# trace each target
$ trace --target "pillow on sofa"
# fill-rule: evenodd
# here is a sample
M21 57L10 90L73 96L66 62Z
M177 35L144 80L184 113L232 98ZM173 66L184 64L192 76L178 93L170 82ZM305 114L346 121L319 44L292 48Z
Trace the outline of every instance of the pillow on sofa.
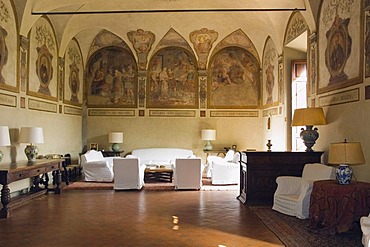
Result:
M228 162L233 162L234 158L234 154L235 154L234 150L229 150L226 154L224 160Z

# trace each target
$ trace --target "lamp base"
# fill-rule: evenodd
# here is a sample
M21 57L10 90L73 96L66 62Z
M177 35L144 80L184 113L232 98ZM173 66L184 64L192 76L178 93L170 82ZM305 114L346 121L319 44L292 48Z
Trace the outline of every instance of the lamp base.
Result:
M305 131L302 127L300 134L300 137L303 141L306 147L306 152L313 152L314 150L312 148L314 145L319 136L319 133L316 131L319 129L315 128L313 130L313 126L306 126L306 130Z
M31 161L35 161L38 154L38 147L34 145L30 144L32 145L27 145L24 150L28 160Z
M0 162L1 162L3 158L3 154L0 150Z
M207 139L206 144L203 149L205 151L211 151L213 148L210 141L208 140Z
M112 148L112 151L117 152L121 151L120 150L120 147L118 143L114 143L111 148Z
M343 185L347 185L350 184L352 175L353 172L351 167L349 165L343 164L341 164L337 167L336 172L336 176L338 183L339 184Z

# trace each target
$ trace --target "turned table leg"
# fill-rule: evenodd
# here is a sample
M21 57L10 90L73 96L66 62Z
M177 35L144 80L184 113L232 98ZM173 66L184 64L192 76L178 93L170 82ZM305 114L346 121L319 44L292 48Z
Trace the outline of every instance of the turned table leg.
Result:
M53 182L55 182L56 186L54 193L57 194L61 194L61 190L60 186L62 178L60 170L59 169L54 172L56 173L53 173Z
M10 190L7 184L3 184L1 192L1 202L3 206L3 207L0 211L0 218L8 218L9 216L9 212L8 205L10 202L11 197L10 196Z

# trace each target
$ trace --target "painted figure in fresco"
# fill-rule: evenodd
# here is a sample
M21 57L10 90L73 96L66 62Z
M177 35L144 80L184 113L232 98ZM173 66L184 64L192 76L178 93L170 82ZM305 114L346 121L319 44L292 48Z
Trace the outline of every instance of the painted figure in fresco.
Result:
M330 29L326 32L327 44L325 55L325 63L328 70L330 74L329 85L335 84L339 82L342 82L348 79L348 75L343 71L349 58L351 53L352 39L349 34L348 27L351 18L341 19L337 13Z
M114 73L113 85L112 94L113 98L112 102L114 103L118 103L119 99L123 94L123 85L122 81L123 73L116 69Z
M51 92L49 88L49 85L51 81L53 73L52 60L53 56L52 55L49 51L45 44L40 47L37 47L38 57L36 61L36 73L39 79L40 83L39 90L38 88L38 93L44 94L47 95L51 95Z
M334 45L333 46L330 58L330 62L331 68L335 70L339 70L343 65L345 57L344 56L344 49L342 44L344 43L343 40L341 42L340 40L344 38L339 34L341 33L338 33L334 35L333 40Z
M91 95L100 95L102 91L102 87L104 83L104 78L105 76L104 69L102 66L96 71L95 76L91 84Z
M266 91L267 95L266 104L270 104L273 103L273 98L272 94L275 82L274 84L274 82L275 78L273 73L274 71L274 66L271 64L269 64L265 71L266 75Z
M114 78L113 73L111 68L109 68L107 73L103 84L102 89L101 95L104 96L109 96L111 94L113 86Z
M128 65L126 70L123 74L123 80L124 88L125 92L124 92L129 102L133 102L134 98L134 84L135 74L133 69L131 65Z
M7 35L7 31L0 26L0 84L5 84L5 79L2 74L2 71L4 67L7 63L8 57L8 51L5 39Z
M80 87L80 83L78 73L79 75L79 69L74 62L70 66L70 67L69 86L71 91L71 96L70 101L72 102L79 103L78 94Z

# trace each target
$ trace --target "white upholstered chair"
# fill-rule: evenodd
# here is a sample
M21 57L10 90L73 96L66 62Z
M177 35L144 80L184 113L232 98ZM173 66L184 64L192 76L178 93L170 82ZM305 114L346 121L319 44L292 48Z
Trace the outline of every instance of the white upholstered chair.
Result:
M112 182L114 178L113 169L113 157L103 157L103 154L99 151L94 150L90 150L81 156L81 164L84 176L84 181L107 182Z
M174 182L175 188L176 190L187 189L193 189L197 190L201 189L202 183L202 169L201 158L176 158L175 160L174 171Z
M114 167L113 165L114 177L114 190L122 190L141 189L144 185L144 179L145 165L141 164L139 158L114 158L113 161Z
M232 151L234 150L229 150L224 157L214 156L208 156L207 161L208 165L207 170L207 176L211 177L212 184L218 185L233 184L238 184L240 181L240 163L239 165L240 154L237 152Z
M305 165L302 173L302 177L286 176L281 176L276 179L277 187L274 196L274 201L272 209L287 215L294 216L301 219L305 219L309 217L309 212L310 198L312 190L313 182L319 180L335 179L335 168L322 164L316 163L314 164L307 164Z
M362 243L364 246L365 247L370 247L370 214L367 216L361 217L360 222L361 229L363 234L362 239Z

